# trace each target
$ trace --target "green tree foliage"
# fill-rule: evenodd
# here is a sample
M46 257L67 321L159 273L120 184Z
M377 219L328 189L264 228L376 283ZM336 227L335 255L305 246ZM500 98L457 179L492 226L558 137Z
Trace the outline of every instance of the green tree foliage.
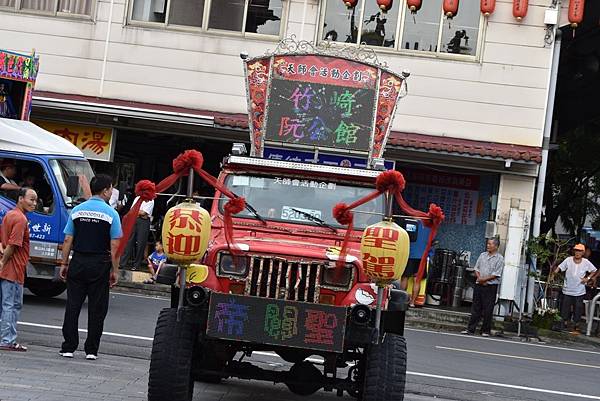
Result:
M559 216L565 228L571 235L579 238L587 215L591 217L595 226L600 226L600 206L597 201L600 197L600 125L596 123L586 123L561 136L557 149L551 151L546 179L546 187L544 203L545 207L544 219L542 227L543 232L550 230L554 232Z

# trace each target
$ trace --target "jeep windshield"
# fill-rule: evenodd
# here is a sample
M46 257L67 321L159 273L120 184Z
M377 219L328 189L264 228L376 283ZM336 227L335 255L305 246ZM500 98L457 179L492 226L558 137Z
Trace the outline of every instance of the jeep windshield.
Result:
M94 174L87 160L59 159L52 159L49 163L53 173L56 178L63 198L67 207L73 207L86 200L91 196L90 186L90 182ZM73 192L68 191L69 185Z
M257 213L266 220L320 226L327 225L338 228L342 228L332 215L332 209L338 202L350 203L372 192L374 188L349 183L307 178L302 179L283 176L269 177L243 174L245 175L229 175L225 181L225 185L233 192L239 196L244 197L249 204L256 209ZM355 209L354 225L355 229L362 229L381 220L380 214L383 210L383 197L379 197ZM244 210L235 216L256 219L255 215L249 210ZM223 212L223 206L227 200L221 199L219 206Z

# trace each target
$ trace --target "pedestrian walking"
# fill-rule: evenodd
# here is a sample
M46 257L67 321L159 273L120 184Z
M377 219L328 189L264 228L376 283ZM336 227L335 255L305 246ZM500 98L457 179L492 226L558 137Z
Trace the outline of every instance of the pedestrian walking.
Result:
M28 221L25 213L35 210L37 203L37 193L31 188L19 188L16 207L7 213L3 219L0 231L1 242L0 273L0 350L17 351L27 351L27 347L16 342L17 336L17 323L23 303L23 288L26 268L29 258L29 247L30 243Z
M498 253L500 242L498 238L492 238L487 240L486 247L487 251L480 254L477 260L475 267L476 282L474 287L473 300L471 310L471 315L467 329L461 333L466 334L473 335L480 320L482 320L481 334L485 337L489 337L491 333L493 311L498 287L504 266L504 257Z
M88 298L88 333L84 348L87 360L96 360L103 328L104 320L108 311L109 299L109 288L117 283L119 266L116 254L122 232L118 213L108 205L112 190L112 179L109 175L100 174L92 179L90 185L93 197L74 208L64 230L65 238L62 249L63 259L60 270L60 276L67 284L67 301L62 329L64 340L59 354L65 357L72 358L79 344L78 329L78 320L83 302ZM72 260L68 261L71 249L73 250Z
M120 260L120 266L124 268L133 254L134 259L132 269L135 270L140 269L148 243L148 236L150 231L150 227L154 206L154 200L143 201L141 205L140 210L136 219L134 230L128 242L123 255ZM133 204L134 204L139 200L139 195L134 199Z
M584 258L585 245L581 244L576 244L573 248L573 255L567 258L559 265L554 269L554 273L565 272L565 277L562 292L561 313L563 329L572 317L573 323L573 334L579 334L579 330L578 326L583 312L586 289L585 284L594 280L597 274L597 269L588 259Z

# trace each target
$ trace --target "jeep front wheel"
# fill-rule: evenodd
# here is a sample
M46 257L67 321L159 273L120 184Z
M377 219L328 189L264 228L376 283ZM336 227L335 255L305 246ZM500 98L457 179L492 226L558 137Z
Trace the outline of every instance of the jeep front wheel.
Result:
M406 343L404 337L394 334L386 333L381 344L369 346L365 356L364 382L361 397L362 401L403 401L406 375Z
M184 308L181 321L177 322L177 308L168 308L161 311L158 318L153 343L149 372L148 401L192 401L194 382L192 375L192 361L195 341L198 329L198 323L192 310L188 308Z

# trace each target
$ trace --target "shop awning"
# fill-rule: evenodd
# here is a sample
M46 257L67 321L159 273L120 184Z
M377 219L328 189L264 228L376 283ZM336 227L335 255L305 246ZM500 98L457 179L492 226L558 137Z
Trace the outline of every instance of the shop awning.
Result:
M200 125L239 131L246 131L248 127L248 114L235 113L225 113L172 106L77 95L72 95L49 92L35 91L33 99L34 107L98 113L99 114L138 118L176 123ZM512 162L535 165L541 163L541 147L519 145L471 140L458 138L392 131L388 141L388 146L396 150L421 151L457 156Z

